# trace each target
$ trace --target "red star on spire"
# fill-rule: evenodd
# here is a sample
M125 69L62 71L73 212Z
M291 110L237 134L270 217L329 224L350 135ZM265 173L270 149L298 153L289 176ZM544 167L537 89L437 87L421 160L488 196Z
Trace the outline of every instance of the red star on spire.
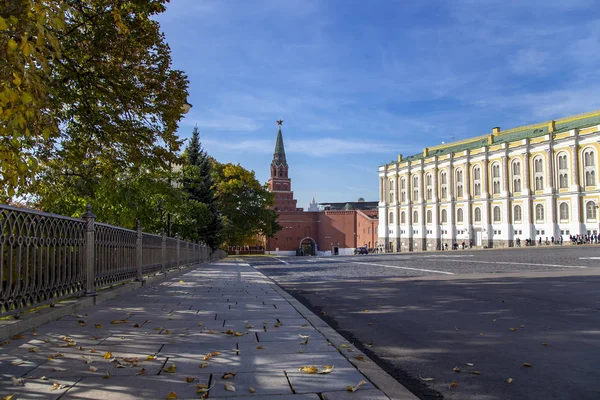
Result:
M280 126L281 126L283 122L284 121L280 119L276 121L279 127Z

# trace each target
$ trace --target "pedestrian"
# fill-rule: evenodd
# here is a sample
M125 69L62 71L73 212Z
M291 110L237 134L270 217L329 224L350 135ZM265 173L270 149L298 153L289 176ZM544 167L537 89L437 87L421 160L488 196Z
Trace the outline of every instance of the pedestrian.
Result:
M541 247L542 243L542 238L540 237L538 241L538 243Z
M470 240L469 245L470 250L473 246L473 240Z
M445 249L447 252L448 248L448 243L445 243Z
M563 238L561 234L560 236L560 244L562 247L563 243Z
M555 243L555 239L553 235L551 238L551 242L553 246Z

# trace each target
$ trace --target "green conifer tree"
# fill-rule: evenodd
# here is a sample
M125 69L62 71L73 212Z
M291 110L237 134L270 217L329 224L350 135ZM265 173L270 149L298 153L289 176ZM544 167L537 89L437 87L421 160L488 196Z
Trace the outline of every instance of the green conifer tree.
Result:
M195 127L190 141L186 149L186 164L183 170L182 187L187 195L192 219L196 219L195 223L187 224L186 232L181 232L182 236L186 236L193 240L199 240L206 243L213 249L218 247L223 242L221 233L222 227L221 220L219 216L215 195L214 184L211 173L212 167L211 157L201 148L198 129Z

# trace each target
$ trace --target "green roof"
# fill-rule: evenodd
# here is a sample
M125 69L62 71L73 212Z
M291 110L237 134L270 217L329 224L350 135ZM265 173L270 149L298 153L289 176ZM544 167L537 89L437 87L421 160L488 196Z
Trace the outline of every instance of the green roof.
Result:
M279 128L277 136L275 149L272 164L277 165L287 165L284 147L282 135L281 128Z
M478 148L489 145L488 140L490 134L460 141L455 143L450 143L440 146L436 146L428 150L427 156L424 156L423 152L407 157L403 157L401 162L410 161L414 161L433 156L439 156L451 153L455 153ZM551 121L547 121L542 123L514 128L506 131L493 134L493 145L521 140L534 138L545 135L549 133L549 125ZM600 110L593 112L560 119L555 121L555 127L554 134L568 131L572 129L581 129L600 124ZM394 164L398 161L393 161L389 164Z

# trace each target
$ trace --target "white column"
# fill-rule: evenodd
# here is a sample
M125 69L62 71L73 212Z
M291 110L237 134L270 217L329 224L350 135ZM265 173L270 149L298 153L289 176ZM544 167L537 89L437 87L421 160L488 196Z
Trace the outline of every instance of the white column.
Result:
M426 237L425 232L426 227L425 220L426 217L425 212L425 202L424 177L424 161L425 160L421 159L421 163L419 181L419 200L420 204L419 209L419 250L426 250L426 246L424 238Z
M433 236L436 240L435 241L434 249L437 249L437 245L439 244L440 233L439 220L439 209L438 186L438 163L437 156L435 156L434 161L434 168L432 174L433 196L432 194L433 204L432 214L433 212L432 221L432 230Z
M455 190L454 186L455 184L453 159L454 155L453 153L450 153L449 167L448 176L448 188L449 194L448 220L449 228L447 238L451 240L451 246L456 240L456 229L455 206L456 199L455 196Z
M412 195L412 184L411 167L411 163L409 160L407 174L408 174L407 181L407 216L406 224L407 228L406 237L406 244L408 251L412 251L413 234L412 229L413 231L412 218L412 202L413 204Z
M482 228L486 231L482 234L483 238L482 242L484 246L489 246L491 234L490 213L489 186L489 161L487 157L487 146L485 149L486 155L483 161L482 176L482 197L483 201L482 220Z
M465 203L464 212L464 223L467 229L469 240L473 240L471 215L472 209L470 187L470 156L467 150L467 153L464 171L464 183L463 187L464 195L464 205Z
M554 164L553 160L554 156L551 143L549 148L545 149L546 159L547 182L546 191L547 196L546 201L546 205L548 212L548 218L547 225L549 228L548 237L551 238L552 236L557 237L557 230L556 206L556 202L554 196L555 189L554 188Z

